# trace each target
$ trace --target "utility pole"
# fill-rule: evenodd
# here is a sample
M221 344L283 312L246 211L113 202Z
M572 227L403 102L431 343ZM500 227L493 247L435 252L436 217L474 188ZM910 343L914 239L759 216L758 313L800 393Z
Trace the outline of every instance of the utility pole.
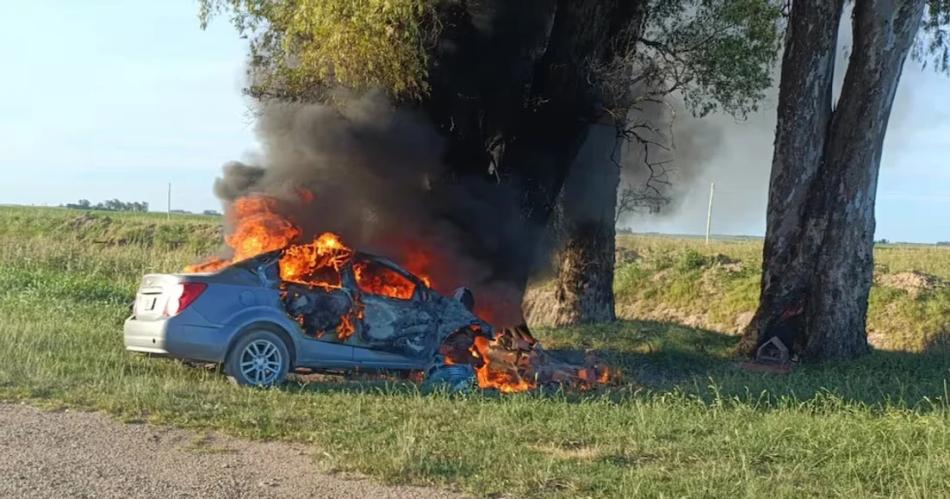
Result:
M711 182L710 186L709 201L707 213L706 228L705 239L705 243L708 245L710 241L710 235L712 214L714 195L715 187L715 183Z
M168 183L167 198L167 219L170 220L171 210L171 182Z

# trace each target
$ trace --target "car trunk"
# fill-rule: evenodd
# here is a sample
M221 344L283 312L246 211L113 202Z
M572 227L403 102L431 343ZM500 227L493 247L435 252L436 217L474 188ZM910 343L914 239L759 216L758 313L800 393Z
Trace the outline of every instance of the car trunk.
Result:
M203 281L200 275L192 274L188 276L168 274L147 274L143 278L135 298L133 309L133 315L136 320L150 321L167 319L170 315L166 313L170 304L175 305L174 309L177 311L177 301L181 298L183 290L182 283L187 282Z

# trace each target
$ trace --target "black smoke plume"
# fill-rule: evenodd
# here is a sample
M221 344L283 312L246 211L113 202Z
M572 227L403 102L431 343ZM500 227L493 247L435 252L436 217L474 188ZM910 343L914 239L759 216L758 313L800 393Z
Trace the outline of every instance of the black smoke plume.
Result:
M261 194L281 199L288 212L283 214L301 229L303 242L325 231L337 232L352 247L403 263L421 260L436 289L447 293L462 285L474 289L479 310L494 316L486 319L509 323L521 321L520 300L525 273L536 266L537 240L544 230L527 226L519 212L518 199L504 185L487 182L484 176L460 177L447 170L442 160L444 141L429 123L410 111L397 109L379 94L361 97L338 99L332 104L263 103L258 106L257 133L263 149L260 160L252 164L233 162L224 165L223 174L215 183L215 192L227 209L231 202L242 196ZM303 189L313 195L300 196Z

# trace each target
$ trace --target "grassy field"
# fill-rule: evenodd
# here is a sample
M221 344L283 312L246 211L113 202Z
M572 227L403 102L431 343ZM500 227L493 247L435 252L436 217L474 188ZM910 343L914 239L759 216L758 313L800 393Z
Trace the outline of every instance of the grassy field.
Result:
M313 444L316 470L359 472L387 482L441 485L482 496L625 497L769 496L950 497L950 356L942 348L915 348L911 351L879 351L855 363L804 366L787 376L750 374L737 369L731 354L735 336L662 322L628 320L605 326L537 331L546 346L572 356L590 347L624 369L624 382L593 393L542 392L518 395L426 393L414 384L377 382L291 383L273 391L236 388L218 374L172 361L129 355L121 347L121 324L140 276L147 271L173 271L216 248L217 219L147 215L85 214L79 211L0 207L0 399L102 410L128 421L148 421L199 429L214 429L249 438L284 439ZM729 314L749 309L754 302L757 243L722 243L708 248L695 241L635 238L622 241L641 256L618 269L620 304L651 309L702 306L703 320L729 322ZM949 278L950 250L886 247L878 252L889 273L915 269ZM940 292L906 297L881 288L872 299L874 307L921 307L908 315L894 313L893 321L947 321L948 310ZM660 282L693 279L712 282L722 271L719 302L692 303L696 289L667 290ZM907 322L908 338L929 327ZM670 262L664 269L650 267L667 254Z

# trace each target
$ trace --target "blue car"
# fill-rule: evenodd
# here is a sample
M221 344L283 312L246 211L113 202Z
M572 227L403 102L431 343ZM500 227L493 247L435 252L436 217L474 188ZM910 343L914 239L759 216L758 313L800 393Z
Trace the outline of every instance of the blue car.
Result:
M432 379L444 379L456 386L474 383L474 368L447 360L447 347L463 353L477 335L492 336L491 327L474 315L471 293L462 287L449 299L429 288L422 280L387 259L358 252L332 277L337 285L331 287L311 286L281 281L279 266L281 250L240 262L213 273L181 274L147 274L142 280L130 315L124 325L124 344L129 351L222 364L225 373L240 385L267 386L282 382L290 371L303 367L314 371L347 369L422 370ZM374 293L375 287L360 275L372 275L377 282L397 283L404 292L398 297Z

